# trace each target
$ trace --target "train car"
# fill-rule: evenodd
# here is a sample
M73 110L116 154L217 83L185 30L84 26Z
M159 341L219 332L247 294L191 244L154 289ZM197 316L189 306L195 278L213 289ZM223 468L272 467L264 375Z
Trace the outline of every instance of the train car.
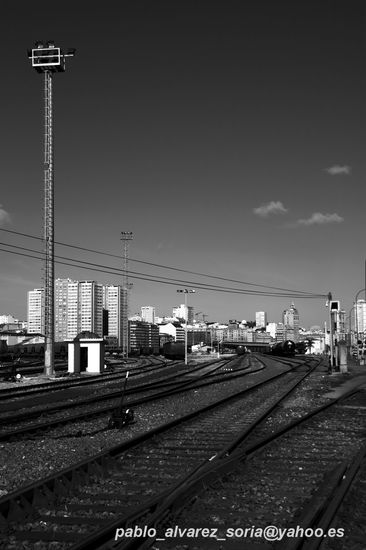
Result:
M271 352L269 352L273 355L280 356L291 357L295 356L296 346L294 342L290 340L285 340L287 341L280 342L272 346Z
M181 359L185 360L185 343L183 342L168 342L163 345L163 354L165 358L170 359L178 360Z
M246 346L240 345L236 347L236 353L239 355L243 355L249 352L248 351L248 350Z
M259 353L266 354L271 352L271 344L269 343L257 342L245 342L245 343L235 346L236 354L241 355L248 353Z
M9 345L8 348L8 353L16 356L39 357L44 357L45 349L45 343L17 343L19 344ZM68 346L67 342L54 342L54 353L56 358L63 358L67 357L68 350Z

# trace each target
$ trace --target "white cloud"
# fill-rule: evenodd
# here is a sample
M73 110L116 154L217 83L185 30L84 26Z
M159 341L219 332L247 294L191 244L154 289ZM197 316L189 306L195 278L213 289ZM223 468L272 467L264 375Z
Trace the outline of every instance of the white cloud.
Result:
M8 222L10 222L10 215L3 209L1 203L0 205L0 225L4 224Z
M351 173L351 167L346 165L342 166L338 165L335 165L325 169L326 172L331 175L339 175L343 174L348 175Z
M296 222L300 225L306 225L323 224L336 223L340 223L344 221L344 218L335 213L331 214L313 213L311 217L307 219L300 219Z
M254 208L253 211L256 215L258 215L262 217L266 217L271 214L283 214L287 212L288 211L280 201L272 201L268 203L260 206L261 207Z

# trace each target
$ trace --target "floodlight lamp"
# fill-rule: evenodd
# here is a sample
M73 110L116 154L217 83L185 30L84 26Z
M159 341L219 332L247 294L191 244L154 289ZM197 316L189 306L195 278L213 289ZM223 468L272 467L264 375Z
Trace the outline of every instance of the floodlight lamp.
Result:
M42 49L44 47L42 42L41 41L37 41L36 43L35 41L35 47L39 49Z
M50 40L46 42L46 46L50 48L51 48L55 47L55 44L53 40Z

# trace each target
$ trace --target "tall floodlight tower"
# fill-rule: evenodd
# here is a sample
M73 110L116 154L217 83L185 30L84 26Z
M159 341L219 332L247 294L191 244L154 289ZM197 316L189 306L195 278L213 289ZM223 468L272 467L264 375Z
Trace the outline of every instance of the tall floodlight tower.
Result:
M44 247L45 255L44 278L45 344L45 375L54 375L54 171L53 148L53 98L52 87L53 73L65 71L65 59L74 55L76 50L70 49L64 52L51 41L44 43L36 41L35 48L28 50L28 55L36 72L44 74Z
M131 286L133 286L129 283L128 276L129 246L130 241L133 239L133 232L121 232L121 239L124 244L123 255L123 259L124 263L123 268L124 272L123 277L122 300L122 349L124 357L128 358L129 348L128 320L129 292Z

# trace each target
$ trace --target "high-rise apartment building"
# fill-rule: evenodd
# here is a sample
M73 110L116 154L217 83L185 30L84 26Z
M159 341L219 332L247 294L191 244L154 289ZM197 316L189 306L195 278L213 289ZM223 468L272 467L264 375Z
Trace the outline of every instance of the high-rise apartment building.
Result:
M281 342L285 340L285 331L284 324L280 322L278 323L272 322L267 324L266 328L266 332L269 333L272 339L276 340L276 342Z
M28 292L27 313L28 329L28 333L33 334L44 334L44 289L42 288L40 289L36 289Z
M110 337L112 336L117 338L118 346L122 346L122 333L123 305L122 286L116 285L107 285L103 287L103 308L107 311L108 317L108 327L106 335Z
M62 341L75 338L79 331L78 313L79 311L79 282L68 279L55 279L55 341Z
M94 281L83 281L79 283L79 312L80 332L85 331L90 331L95 333L101 338L103 331L103 286Z
M267 323L267 313L263 311L258 311L260 312L256 312L255 315L256 327L259 328L266 327Z
M355 333L358 332L358 334L365 333L366 329L366 301L363 299L358 299L356 306L352 309L351 313L353 329Z
M298 342L299 336L299 315L298 311L295 307L294 303L292 303L289 309L283 311L283 320L285 335L285 339L289 339L295 341L293 342Z
M62 341L75 338L82 331L91 331L102 337L103 329L103 286L94 281L74 281L70 279L55 279L55 341ZM36 289L28 293L28 333L44 333L44 289Z
M79 316L79 281L70 281L68 287L68 299L67 297L68 305L67 332L67 336L62 338L61 337L61 341L68 339L72 339L76 337L80 331Z
M149 323L154 324L155 322L155 307L151 306L144 306L142 307L141 308L141 317L143 321Z
M55 341L62 341L75 338L82 331L91 331L102 337L103 309L103 286L94 281L74 281L70 279L56 279L55 284Z

